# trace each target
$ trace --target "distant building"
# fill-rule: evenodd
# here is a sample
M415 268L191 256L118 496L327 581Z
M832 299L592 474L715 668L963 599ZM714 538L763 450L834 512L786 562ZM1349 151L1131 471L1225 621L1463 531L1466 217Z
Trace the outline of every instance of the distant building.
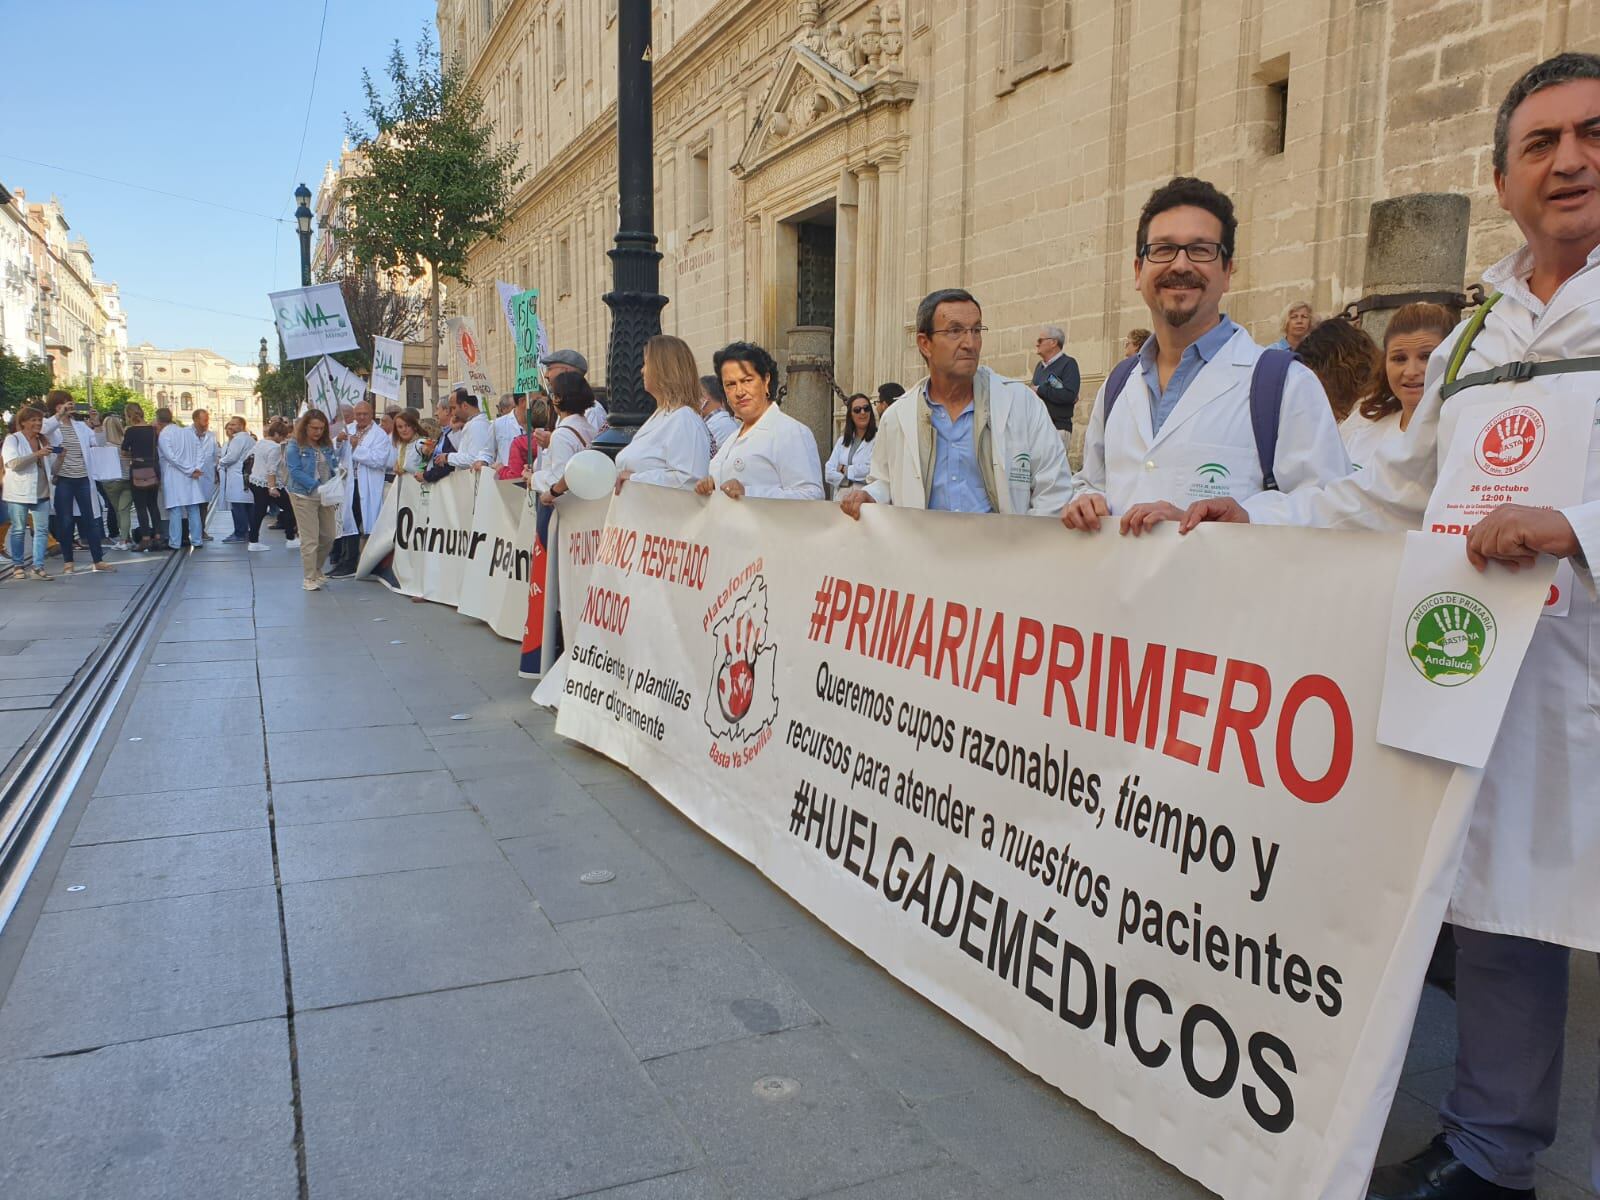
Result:
M37 324L34 319L38 298L32 251L32 238L25 211L12 193L0 184L0 347L10 354L24 359L40 355Z
M177 421L187 423L195 409L202 408L210 412L213 426L219 431L232 416L244 417L252 433L260 434L263 424L261 397L254 391L258 375L258 365L235 363L208 349L161 350L146 341L128 350L130 385L144 397L148 417L157 407L169 407Z

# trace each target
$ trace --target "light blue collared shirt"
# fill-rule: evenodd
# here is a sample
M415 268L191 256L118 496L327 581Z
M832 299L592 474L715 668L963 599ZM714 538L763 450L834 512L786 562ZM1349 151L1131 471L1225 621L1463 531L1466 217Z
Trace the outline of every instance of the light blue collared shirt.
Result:
M943 405L935 402L924 394L924 401L929 407L937 447L927 508L931 510L976 513L992 512L976 457L973 432L975 423L974 406L971 401L953 422Z
M1176 407L1197 374L1222 349L1238 330L1238 326L1223 313L1219 324L1185 349L1165 389L1160 388L1156 360L1158 348L1155 336L1150 337L1140 351L1142 371L1149 390L1153 433L1159 432L1164 422Z

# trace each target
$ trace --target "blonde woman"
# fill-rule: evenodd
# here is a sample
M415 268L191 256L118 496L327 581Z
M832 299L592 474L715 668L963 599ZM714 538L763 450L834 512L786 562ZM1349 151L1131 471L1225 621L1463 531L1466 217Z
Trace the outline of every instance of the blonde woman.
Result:
M1304 301L1298 301L1291 304L1285 311L1281 325L1281 338L1269 348L1280 349L1297 350L1300 344L1316 324L1314 311L1309 303Z
M129 549L136 545L133 494L129 480L130 464L128 455L123 452L126 426L123 418L113 414L104 418L101 431L105 446L114 447L119 451L120 478L100 481L100 486L106 501L115 512L119 534L118 539L110 543L114 548Z
M697 482L709 474L711 437L704 420L699 416L700 382L693 353L683 340L669 335L659 335L646 342L643 370L644 387L657 403L654 411L617 456L618 474L616 488L618 494L628 480L683 490L693 490Z

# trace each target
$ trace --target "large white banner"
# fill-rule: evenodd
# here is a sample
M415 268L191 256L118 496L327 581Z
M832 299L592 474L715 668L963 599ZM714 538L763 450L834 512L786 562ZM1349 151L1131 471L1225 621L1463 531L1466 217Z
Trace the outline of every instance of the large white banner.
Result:
M1477 775L1375 741L1402 537L1208 526L1187 537L1066 537L1054 521L868 509L859 525L820 505L711 498L630 485L612 504L606 526L557 540L568 648L557 730L614 757L900 979L1193 1177L1229 1198L1360 1197L1400 1070L1424 970L1453 881Z
M521 642L529 615L529 588L536 515L527 503L527 491L510 483L499 482L489 472L456 471L435 484L421 483L406 475L389 484L379 516L364 548L356 576L370 576L392 551L391 572L401 593L456 607L465 615L484 621L500 637Z
M401 399L402 383L402 366L404 343L400 340L374 336L374 346L371 376L371 389L375 394L391 401L397 402Z
M358 345L339 283L327 283L269 293L277 327L283 340L287 359L294 360L315 357L331 353L357 349Z

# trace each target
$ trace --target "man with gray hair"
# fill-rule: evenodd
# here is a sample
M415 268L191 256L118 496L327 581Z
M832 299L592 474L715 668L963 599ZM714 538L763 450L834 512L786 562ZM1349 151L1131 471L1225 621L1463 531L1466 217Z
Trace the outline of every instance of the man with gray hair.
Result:
M1059 326L1047 325L1040 327L1035 342L1035 350L1040 360L1033 370L1032 388L1044 403L1065 450L1069 447L1073 415L1081 385L1081 374L1076 360L1064 353L1065 333Z

